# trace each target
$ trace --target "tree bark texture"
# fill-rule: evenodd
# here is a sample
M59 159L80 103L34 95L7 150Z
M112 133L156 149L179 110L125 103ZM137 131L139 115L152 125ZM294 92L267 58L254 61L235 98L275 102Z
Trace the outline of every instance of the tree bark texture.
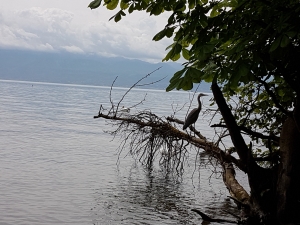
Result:
M235 171L233 167L232 163L223 163L223 180L231 196L235 199L239 201L242 205L246 205L249 206L250 195L249 197L249 195L245 190L238 182L235 177Z
M285 222L300 222L299 216L300 212L300 133L297 127L296 121L290 116L285 122L281 133L280 142L280 149L281 165L279 169L279 174L277 186L277 214L280 221Z

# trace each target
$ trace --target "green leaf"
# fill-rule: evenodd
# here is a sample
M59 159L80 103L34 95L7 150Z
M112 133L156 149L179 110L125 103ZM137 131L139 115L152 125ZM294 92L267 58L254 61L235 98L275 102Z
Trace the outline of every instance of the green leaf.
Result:
M292 38L294 38L297 33L298 32L292 31L288 31L290 32L286 32L286 35Z
M148 7L149 1L144 2L146 1L142 1L141 4L141 10L144 10Z
M226 79L228 75L228 73L226 69L222 68L221 70L221 74L220 78L222 79Z
M126 16L126 13L122 10L118 11L120 12L121 16Z
M191 79L193 83L199 83L203 80L202 79L203 72L200 71L195 68L191 67L187 70L187 71L185 75L185 76L190 78Z
M101 3L101 0L95 0L91 2L88 6L89 8L94 9L99 7Z
M183 29L180 28L176 33L175 38L174 36L174 41L179 41L177 40L181 39L184 34L184 33Z
M155 4L150 13L150 15L160 15L162 13L163 9L160 4L156 4L156 6Z
M238 73L234 75L231 75L230 80L229 78L229 83L230 87L232 90L236 90L238 86L238 82L240 81L241 76L242 75Z
M286 94L285 93L283 89L279 89L278 91L278 95L281 97L282 97Z
M182 57L183 55L184 59L189 60L190 58L189 52L186 48L182 48Z
M177 87L175 88L178 90L180 90L184 84L184 78L181 78L178 83Z
M285 47L290 43L290 40L288 36L287 35L283 35L280 45L280 47L284 48Z
M209 53L213 50L215 46L213 45L205 45L201 48L203 48L203 52L205 53Z
M117 22L121 20L121 14L119 13L118 12L114 18L114 21Z
M167 31L168 30L164 29L158 33L154 36L152 40L157 41L161 40L165 35L166 35Z
M275 40L272 44L270 48L270 51L268 52L272 52L276 50L280 44L282 37L283 36L280 36L275 39Z
M185 9L185 1L181 1L175 6L174 11L184 11Z
M171 58L172 61L176 61L180 59L180 53L173 55Z
M163 60L164 61L168 61L170 59L174 61L176 61L180 58L180 54L182 47L179 43L175 43L177 44L173 45L172 49L168 52L166 56Z
M231 0L229 4L230 7L235 8L238 6L238 1L236 0Z
M176 72L170 80L171 83L174 82L174 81L179 79L183 74L186 70L186 68L185 68L181 70Z
M174 49L173 46L171 50L170 50L162 61L168 61L174 54Z
M249 70L246 64L242 63L243 64L239 65L238 72L240 75L241 76L247 76L249 72Z
M129 6L129 4L122 1L121 0L120 7L123 11L124 10L128 8Z
M190 0L188 1L189 5L189 9L194 9L196 4L195 0Z
M135 6L134 10L136 10L141 11L142 9L142 5L138 3L136 3Z
M186 79L186 81L185 79L181 86L182 90L183 90L187 91L192 89L193 88L193 84L191 80Z
M208 25L208 23L206 15L204 15L204 14L200 16L200 23L203 28L207 27Z
M202 80L200 76L198 77L193 77L192 80L193 83L200 83Z
M208 75L204 80L205 82L210 83L214 80L215 74L216 73L212 73ZM203 77L202 78L203 80Z
M181 78L177 85L176 89L178 90L181 89L187 91L187 90L191 90L193 88L193 84L191 80L192 79L190 79L186 76L182 78Z
M174 29L175 28L168 28L167 27L165 36L167 36L169 38L173 35Z
M206 82L211 82L212 81L214 77L214 73L205 72L201 77L201 79L205 81Z
M173 47L174 45L174 43L170 45L164 50L167 50Z
M116 14L110 18L109 21L115 18L117 14Z
M169 17L168 21L168 25L173 24L175 21L175 14L174 13Z
M126 15L121 9L120 11L109 19L110 20L114 19L115 22L117 22L121 20L122 16L126 16Z
M201 51L197 54L199 55L197 55L199 62L200 60L200 65L202 62L201 61L203 61L203 62L208 58L208 54L204 53L203 49L201 49Z
M118 6L119 0L112 0L106 5L107 9L112 10L113 10Z
M134 10L134 4L131 4L128 10L129 14L131 14Z
M191 67L187 69L184 77L190 79L192 79L192 72L193 74L192 69Z
M170 83L168 87L166 89L167 93L168 92L178 87L179 83L180 84L182 80L182 78L180 79L181 78L174 80L171 82L170 80Z
M212 18L218 16L220 13L218 10L217 4L216 6L214 6L210 14L210 18L211 16Z
M182 48L181 44L177 43L174 47L174 54L179 54L181 52Z

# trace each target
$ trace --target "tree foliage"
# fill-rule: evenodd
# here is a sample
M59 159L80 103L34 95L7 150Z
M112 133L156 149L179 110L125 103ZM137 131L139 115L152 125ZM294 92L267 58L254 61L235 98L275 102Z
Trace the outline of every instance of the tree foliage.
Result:
M193 83L217 81L222 87L222 92L228 97L235 95L239 96L243 107L238 108L235 115L239 125L250 127L255 130L262 130L270 134L278 135L288 112L294 106L296 93L300 87L298 75L300 68L298 63L300 30L300 3L295 0L273 1L265 0L261 1L255 0L224 0L220 1L194 0L163 0L159 1L143 0L104 0L103 4L107 9L112 10L118 7L119 11L111 18L117 22L128 13L143 10L152 15L158 15L167 11L171 13L164 29L154 36L153 40L158 41L164 38L173 38L173 44L167 47L168 52L163 60L171 60L175 61L182 57L187 61L184 65L183 69L175 73L166 91L177 89L189 90L193 88ZM102 0L95 0L88 5L92 9L100 6Z
M241 168L248 173L253 208L263 213L259 217L267 217L268 213L279 215L292 221L299 220L298 209L300 210L300 196L298 192L300 185L299 173L300 169L299 163L300 157L299 149L300 131L300 65L299 61L300 49L300 5L298 0L284 0L280 1L262 0L179 0L104 0L103 4L108 10L118 9L119 11L111 18L117 22L128 13L142 10L152 15L159 15L165 12L169 12L169 17L164 28L153 37L154 42L166 38L173 38L173 43L166 48L167 54L162 61L177 61L181 56L186 60L182 69L174 74L166 91L176 89L191 90L194 83L198 83L203 81L212 83L212 90L217 104L222 114L223 118L217 126L224 126L228 128L233 143L239 156ZM252 154L261 150L253 148L252 142L247 146L241 134L242 132L248 135L252 140L263 144L269 157L277 150L281 151L280 160L271 158L273 169L266 170L258 166ZM95 0L88 5L92 9L99 7L103 1Z

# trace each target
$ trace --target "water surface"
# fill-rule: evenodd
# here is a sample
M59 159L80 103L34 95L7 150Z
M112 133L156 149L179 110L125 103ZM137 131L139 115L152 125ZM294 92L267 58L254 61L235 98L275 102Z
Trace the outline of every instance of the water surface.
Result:
M112 129L103 119L92 119L97 114L100 103L107 107L109 103L109 87L99 87L6 81L0 81L0 197L0 225L24 224L29 225L71 224L75 225L108 224L199 224L203 221L190 210L195 207L209 214L224 218L228 218L221 209L231 210L234 205L225 198L228 194L219 174L213 174L211 165L203 166L199 170L198 163L192 154L184 169L185 174L181 177L168 173L158 166L152 171L148 171L138 162L129 156L125 157L126 152L122 154L118 163L117 147L120 143L120 139L114 139L102 131ZM180 107L190 98L186 93L143 90L133 90L124 100L121 105L130 106L140 101L146 96L146 101L136 110L150 109L159 115L169 116L173 113L171 105ZM208 125L202 125L207 120L201 117L195 126L202 126L201 133L214 138ZM125 93L126 89L114 89L112 99L117 100ZM179 119L184 119L185 110L175 114ZM201 157L202 162L208 162L207 157Z

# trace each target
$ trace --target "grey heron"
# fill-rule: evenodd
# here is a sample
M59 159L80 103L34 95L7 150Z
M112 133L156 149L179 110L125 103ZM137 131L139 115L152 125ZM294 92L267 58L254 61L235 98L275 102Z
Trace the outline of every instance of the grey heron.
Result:
M200 99L203 96L208 96L208 95L201 93L198 96L197 101L198 99L198 108L195 108L191 111L190 112L187 117L183 126L183 130L184 130L188 127L196 122L197 120L202 107Z

